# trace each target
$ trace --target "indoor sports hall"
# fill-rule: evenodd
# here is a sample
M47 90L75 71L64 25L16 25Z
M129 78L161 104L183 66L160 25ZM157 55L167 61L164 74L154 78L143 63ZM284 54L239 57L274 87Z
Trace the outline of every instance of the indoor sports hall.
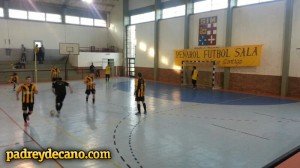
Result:
M7 168L132 168L287 168L299 168L300 162L300 50L300 1L296 0L54 0L0 0L0 167Z

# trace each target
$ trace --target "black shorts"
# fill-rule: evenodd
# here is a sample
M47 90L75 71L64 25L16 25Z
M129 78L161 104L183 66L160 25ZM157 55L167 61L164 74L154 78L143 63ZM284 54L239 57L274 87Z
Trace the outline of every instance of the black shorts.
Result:
M143 97L145 96L137 97L136 95L135 101L144 101L145 98Z
M56 95L56 103L62 103L63 102L65 98L65 94L61 94L63 95Z
M95 89L89 89L84 92L88 95L90 95L90 93L95 94L96 90L95 92Z
M22 109L23 111L27 111L27 108L29 111L33 111L33 109L34 103L22 103Z
M196 85L197 80L193 80L192 78L192 84L195 85Z
M107 79L108 78L110 77L110 74L107 74L105 75Z

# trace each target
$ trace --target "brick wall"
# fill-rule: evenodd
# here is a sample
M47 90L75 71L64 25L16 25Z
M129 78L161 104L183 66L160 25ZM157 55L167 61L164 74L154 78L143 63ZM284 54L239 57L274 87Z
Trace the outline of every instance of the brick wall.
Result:
M135 71L137 75L138 72L141 72L143 75L144 79L150 80L154 80L154 68L139 67L135 67Z
M160 69L159 67L158 72L158 81L161 82L173 84L181 84L181 77L180 70L166 69ZM145 79L150 80L154 80L154 68L136 67L135 66L136 70L135 68L136 73L141 72L143 75Z
M289 77L288 86L288 93L287 95L291 97L293 97L300 98L300 78L294 77Z
M260 75L247 74L231 73L230 76L229 86L229 90L243 91L246 92L263 94L276 95L280 95L281 85L281 78L280 76Z
M181 72L180 70L166 69L159 69L158 72L158 81L166 83L177 84L181 84Z
M260 94L271 95L275 95L279 96L281 88L281 77L279 76L261 75L247 74L231 73L230 75L229 90L239 91L244 92ZM181 84L181 77L180 70L164 69L158 69L158 81L161 82L173 84ZM293 97L300 98L300 78L290 77L289 79L288 96ZM154 72L154 68L136 67L136 73L141 72L146 80L153 80ZM223 77L223 73L220 74L221 81L218 82L222 83Z

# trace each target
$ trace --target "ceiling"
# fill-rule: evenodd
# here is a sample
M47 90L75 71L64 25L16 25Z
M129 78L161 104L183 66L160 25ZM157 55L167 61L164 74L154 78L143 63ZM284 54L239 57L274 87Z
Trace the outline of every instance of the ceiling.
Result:
M85 8L89 8L94 7L100 11L111 12L111 11L119 0L93 0L93 3L89 4L80 0L35 0L33 1L39 2L51 4L61 5L65 5L67 7Z

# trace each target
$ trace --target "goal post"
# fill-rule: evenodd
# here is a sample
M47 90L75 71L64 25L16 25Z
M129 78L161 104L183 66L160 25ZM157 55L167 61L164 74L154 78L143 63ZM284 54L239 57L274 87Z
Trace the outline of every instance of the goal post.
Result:
M193 69L194 65L195 67L198 72L197 87L204 88L217 89L221 88L222 84L222 77L223 71L224 70L219 67L218 67L216 62L182 62L182 71L181 76L182 74L182 80L181 84L184 86L192 86L192 81L191 77Z

